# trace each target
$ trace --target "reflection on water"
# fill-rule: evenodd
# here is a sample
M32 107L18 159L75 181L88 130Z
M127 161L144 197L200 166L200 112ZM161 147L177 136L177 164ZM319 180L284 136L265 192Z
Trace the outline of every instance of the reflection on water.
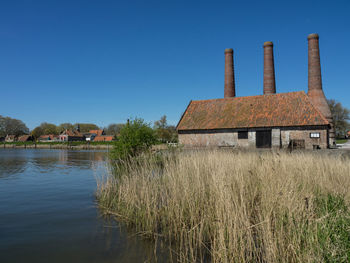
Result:
M39 169L43 169L45 171L58 168L65 169L69 169L73 166L78 167L81 169L89 169L93 168L98 164L105 162L106 158L106 152L73 151L61 150L38 150L4 149L0 149L0 177L5 177L21 173L27 168L34 166Z
M95 176L106 173L106 152L33 149L0 149L0 262L103 262L155 262L154 247L151 242L142 240L134 235L126 232L125 228L112 221L108 221L100 216L96 207L94 193L96 187ZM167 262L158 250L158 262Z

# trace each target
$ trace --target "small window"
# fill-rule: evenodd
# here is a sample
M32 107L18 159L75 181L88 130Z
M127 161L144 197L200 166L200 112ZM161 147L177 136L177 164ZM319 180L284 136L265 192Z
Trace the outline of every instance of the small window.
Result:
M239 131L238 134L238 139L248 139L248 132L246 131Z
M310 133L310 138L320 138L320 133L318 132L314 132Z

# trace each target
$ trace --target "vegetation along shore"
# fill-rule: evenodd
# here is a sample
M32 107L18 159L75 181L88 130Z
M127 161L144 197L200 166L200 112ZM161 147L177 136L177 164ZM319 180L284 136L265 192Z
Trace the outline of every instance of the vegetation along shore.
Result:
M99 181L97 195L100 208L104 213L115 216L134 228L141 234L155 240L161 240L171 247L175 262L348 262L350 258L350 191L350 165L349 158L345 156L335 156L310 152L256 152L211 150L209 151L172 151L159 155L140 155L125 162L116 162L109 177Z
M88 142L90 143L84 142L51 142L47 143L41 142L15 142L9 143L5 142L5 143L0 144L0 148L11 149L17 148L22 149L71 149L82 150L95 149L97 150L102 149L100 150L105 149L107 150L112 148L114 143L110 142Z

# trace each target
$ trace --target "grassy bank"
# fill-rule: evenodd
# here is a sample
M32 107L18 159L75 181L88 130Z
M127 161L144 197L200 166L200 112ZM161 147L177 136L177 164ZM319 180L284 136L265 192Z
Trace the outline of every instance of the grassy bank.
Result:
M106 213L114 215L144 235L152 238L166 240L174 251L174 261L183 262L261 262L350 262L350 213L349 209L350 193L350 161L339 158L309 153L255 153L211 151L209 152L192 152L175 154L162 159L146 158L130 163L127 169L118 169L115 173L99 183L97 194L101 209Z
M347 142L349 140L345 139L336 139L336 144L343 144Z

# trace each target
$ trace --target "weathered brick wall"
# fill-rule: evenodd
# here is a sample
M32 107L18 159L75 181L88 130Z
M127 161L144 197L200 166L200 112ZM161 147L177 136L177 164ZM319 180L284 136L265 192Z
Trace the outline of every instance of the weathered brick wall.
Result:
M201 133L193 133L179 134L179 143L185 146L190 147L209 147L226 146L245 147L256 148L256 131L250 130L248 133L248 139L238 139L238 131L226 132L213 132L209 133L205 132ZM305 140L305 149L313 149L313 145L317 145L323 149L327 148L327 129L307 130L298 130L294 129L288 130L282 130L277 128L271 130L271 144L272 148L287 148L289 144L290 140ZM310 138L310 132L320 132L320 138Z
M320 129L318 130L283 130L281 131L281 135L282 147L284 148L288 147L290 140L304 140L305 142L305 148L308 149L313 149L313 145L317 145L322 149L326 149L328 145L327 144L327 131L325 130ZM315 132L319 132L320 134L320 138L310 138L310 133L314 133Z
M216 133L203 133L183 134L179 134L179 143L186 146L195 147L204 147L227 146L244 147L248 147L252 146L255 147L255 132L248 132L248 139L238 139L238 132L218 132Z
M179 134L179 143L183 145L192 147L217 146L233 146L237 145L237 133L231 133L205 133L183 134Z
M272 129L271 134L271 144L272 148L280 148L280 143L281 145L280 140L281 142L280 138L281 133L280 129Z
M255 131L251 131L253 132L248 132L248 139L238 139L238 132L227 132L205 133L181 134L179 134L179 143L186 146L193 147L208 147L223 146L248 147L255 147Z

